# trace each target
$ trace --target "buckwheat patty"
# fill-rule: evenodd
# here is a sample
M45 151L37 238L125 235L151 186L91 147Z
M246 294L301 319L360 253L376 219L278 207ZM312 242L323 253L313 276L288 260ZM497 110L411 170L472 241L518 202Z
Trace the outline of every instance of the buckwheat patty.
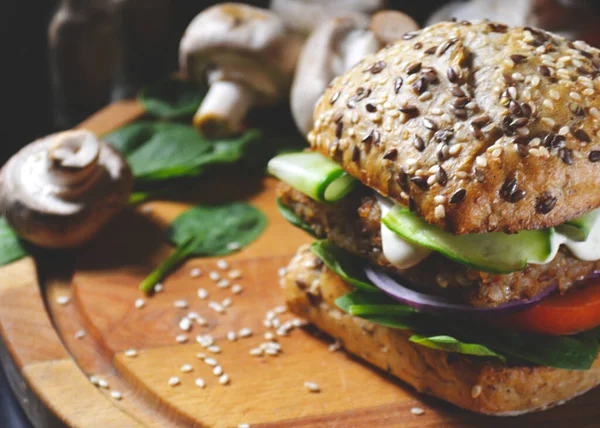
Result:
M552 227L578 217L600 205L600 193L596 189L600 179L600 51L580 41L573 42L536 28L512 28L493 22L446 22L406 34L401 40L366 58L345 74L335 79L317 104L314 114L314 127L309 136L310 147L340 164L347 172L378 192L404 205L411 204L426 221L454 234L481 233L496 231L514 232Z
M486 273L455 262L438 253L434 253L419 264L406 270L400 270L390 264L383 254L380 234L381 224L381 213L373 191L363 186L359 187L341 201L334 204L322 204L313 200L284 183L280 183L277 193L283 204L311 226L318 236L335 242L338 246L375 264L385 268L399 279L405 279L416 288L430 292L455 295L459 299L463 299L475 306L493 306L513 300L531 298L547 287L557 284L562 292L570 288L573 284L600 269L600 261L590 262L577 259L566 248L562 247L553 261L540 265L530 264L524 270L504 275Z

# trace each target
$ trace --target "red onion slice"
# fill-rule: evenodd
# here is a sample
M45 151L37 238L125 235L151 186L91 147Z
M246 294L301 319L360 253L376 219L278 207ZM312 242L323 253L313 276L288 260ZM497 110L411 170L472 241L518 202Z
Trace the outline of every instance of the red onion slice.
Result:
M538 303L557 289L556 285L548 287L531 299L527 300L518 300L505 303L492 307L474 307L467 304L459 303L454 302L443 296L439 296L421 293L400 284L381 270L368 266L364 270L369 280L377 287L392 298L401 302L415 309L438 314L460 316L496 316L523 310Z

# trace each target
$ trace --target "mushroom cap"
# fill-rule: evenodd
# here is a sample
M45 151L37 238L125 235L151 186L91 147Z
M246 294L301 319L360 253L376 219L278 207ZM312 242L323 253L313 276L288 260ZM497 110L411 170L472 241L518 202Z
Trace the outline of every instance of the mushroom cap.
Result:
M501 231L508 232L557 226L600 206L600 95L597 84L600 67L600 51L582 42L571 42L545 31L533 28L511 28L499 22L473 22L442 23L405 35L402 40L381 50L336 79L319 100L314 113L315 127L308 137L312 148L341 164L347 172L381 194L413 209L428 222L455 234Z
M97 140L96 136L89 131L79 130L61 132L40 138L21 149L0 169L0 212L20 237L43 247L56 248L68 248L78 246L91 238L121 209L126 206L133 183L131 170L121 155L109 144Z
M299 58L294 79L291 90L291 109L298 128L306 134L312 129L314 107L317 101L334 77L339 76L365 56L375 52L385 45L397 40L405 33L419 28L416 22L402 12L392 11L381 11L371 17L360 13L351 13L324 21L311 33L304 46Z
M311 34L305 43L297 63L295 76L291 89L291 109L298 128L306 134L312 129L313 122L312 117L315 105L317 101L334 77L338 76L347 70L344 58L347 50L352 48L347 41L350 33L363 34L372 39L370 53L374 53L379 47L376 39L368 33L368 27L371 19L366 14L354 13L330 19L321 23Z
M307 35L317 28L321 23L346 14L356 13L369 15L385 7L388 1L384 0L275 0L271 0L270 7L273 11L279 15L288 27L294 30Z
M385 10L375 13L372 17L371 22L369 27L382 46L398 41L405 33L418 30L419 26L413 18L402 12L393 10Z
M242 83L253 89L258 96L271 100L279 97L290 84L301 42L299 37L288 32L280 18L275 14L267 10L243 4L233 3L223 3L209 8L197 15L188 26L181 40L179 50L180 67L191 80L203 83L208 79L234 81Z

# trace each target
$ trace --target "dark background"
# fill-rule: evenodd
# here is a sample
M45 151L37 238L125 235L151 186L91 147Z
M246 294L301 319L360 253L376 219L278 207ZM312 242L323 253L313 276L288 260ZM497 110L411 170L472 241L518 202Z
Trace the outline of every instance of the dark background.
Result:
M55 121L48 51L48 26L59 2L55 0L0 0L0 11L0 165L18 149L38 137L74 125L109 101L82 110L66 124L60 125ZM177 56L178 42L190 20L199 12L209 6L219 2L194 0L171 0L169 13L163 18L170 28L166 48L146 53L140 61L145 62L132 71L138 85L158 79L177 69ZM3 373L0 369L0 427L17 428L30 426L9 390ZM388 0L389 8L402 10L422 24L432 11L448 1L442 0ZM127 0L136 6L147 7L155 0ZM244 2L264 7L268 6L268 1L253 0ZM600 1L590 1L586 2L592 5L600 12ZM585 0L563 0L583 2Z

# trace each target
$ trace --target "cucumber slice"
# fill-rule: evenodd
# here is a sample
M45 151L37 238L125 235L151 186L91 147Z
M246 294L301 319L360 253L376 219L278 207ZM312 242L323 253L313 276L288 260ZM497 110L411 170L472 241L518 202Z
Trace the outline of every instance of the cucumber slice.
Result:
M551 230L540 230L524 231L517 234L507 234L498 232L482 234L454 235L444 231L426 222L404 207L394 206L382 220L385 225L403 238L407 240L438 252L455 261L486 272L504 274L524 269L529 262L541 262L546 260L552 255Z
M356 182L355 178L349 175L336 163L317 152L301 152L277 155L268 162L268 172L318 202L335 202L341 199L351 191Z
M598 219L600 213L600 209L595 209L578 218L556 227L557 231L571 239L577 241L584 241L587 239L592 228Z

